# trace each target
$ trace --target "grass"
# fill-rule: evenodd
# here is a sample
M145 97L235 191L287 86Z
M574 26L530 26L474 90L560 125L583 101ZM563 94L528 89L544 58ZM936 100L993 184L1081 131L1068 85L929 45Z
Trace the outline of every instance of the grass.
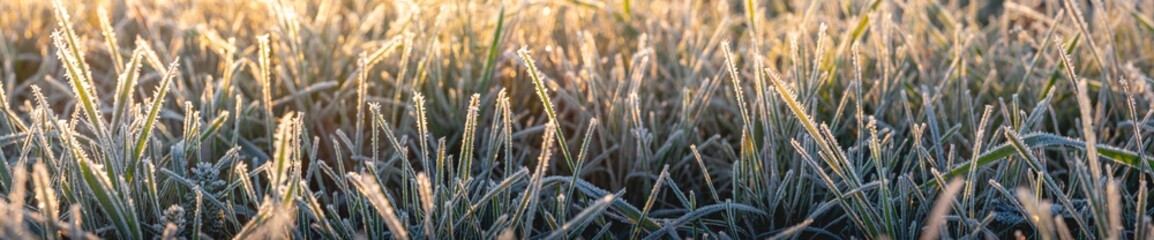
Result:
M1154 231L1150 210L1154 85L1154 3L1147 1L949 1L871 0L835 1L434 1L137 1L0 1L0 154L0 239L251 239L447 239L932 239L949 238L1148 239Z

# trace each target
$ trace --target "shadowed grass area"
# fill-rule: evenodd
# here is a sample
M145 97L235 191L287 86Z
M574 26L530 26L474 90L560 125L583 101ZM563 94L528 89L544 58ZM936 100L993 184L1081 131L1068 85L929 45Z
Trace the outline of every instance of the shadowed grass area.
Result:
M813 1L692 0L678 1L583 0L534 1L188 0L160 1L122 0L0 0L0 239L252 239L851 239L1026 238L1049 239L1146 239L1154 235L1150 206L1154 88L1154 1L1017 1L889 0Z

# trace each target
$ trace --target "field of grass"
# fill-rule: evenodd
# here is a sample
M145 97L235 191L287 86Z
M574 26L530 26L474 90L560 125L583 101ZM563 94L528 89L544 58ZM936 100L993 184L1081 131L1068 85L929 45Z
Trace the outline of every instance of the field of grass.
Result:
M0 14L0 239L360 239L930 239L947 238L1148 239L1154 237L1152 189L1154 156L1154 0L829 0L825 1L683 0L300 0L2 0Z

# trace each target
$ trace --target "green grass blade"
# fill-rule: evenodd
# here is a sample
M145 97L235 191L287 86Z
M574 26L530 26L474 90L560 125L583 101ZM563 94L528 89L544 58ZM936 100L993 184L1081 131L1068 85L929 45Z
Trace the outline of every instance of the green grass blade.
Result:
M112 121L110 123L114 125L119 124L123 121L124 115L127 114L128 107L133 104L132 94L140 75L140 69L142 65L144 51L138 48L133 54L129 62L125 68L125 72L121 72L117 80L116 93L114 97L114 105Z
M73 90L74 96L79 103L88 121L96 130L100 134L108 134L101 119L99 109L99 103L92 88L88 75L86 64L83 58L76 58L76 56L80 56L74 46L67 45L59 32L52 34L53 41L57 49L57 53L64 65Z
M211 137L217 133L229 116L229 111L224 111L219 115L211 122L210 127L206 129L201 133L199 138L199 142L202 143L206 141Z
M1015 154L1016 151L1010 143L1005 143L998 146L994 147L982 154L974 161L963 163L954 167L944 174L943 178L947 179L966 174L969 169L971 164L977 164L977 169L982 169L999 161L1011 155ZM1079 149L1084 149L1086 144L1081 140L1045 133L1033 133L1022 136L1022 141L1027 145L1035 148L1068 147ZM1137 169L1141 169L1140 157L1137 153L1106 145L1097 146L1099 156L1106 158L1122 165ZM923 188L936 185L936 180L930 180L929 182L922 184ZM1149 164L1154 164L1152 160Z
M135 149L126 166L127 170L125 177L128 182L132 182L136 168L144 153L150 139L161 109L162 109L164 100L169 88L176 74L178 74L177 68L179 65L179 61L175 61L170 64L166 75L158 87L153 97L148 114L144 120L143 127L135 143Z
M492 39L488 50L483 72L480 83L475 91L478 92L482 92L489 88L492 80L494 70L496 66L496 62L498 54L497 52L500 45L501 37L503 33L504 24L505 8L501 7L498 16L497 24L494 30Z
M556 130L555 134L562 153L570 169L575 169L574 163L567 146L567 142L557 116L554 110L552 101L548 94L545 83L544 83L539 71L530 55L528 50L523 48L517 52L521 57L528 68L528 72L536 89L536 92L543 105L548 116L553 128Z
M122 193L116 192L110 179L107 178L108 174L103 172L101 168L93 165L74 137L71 127L66 127L63 131L62 137L63 143L71 156L76 160L78 170L84 186L87 190L100 206L107 218L113 225L117 231L118 236L127 239L136 239L142 236L139 225L140 221L136 217L133 206L126 205L127 201L121 195Z

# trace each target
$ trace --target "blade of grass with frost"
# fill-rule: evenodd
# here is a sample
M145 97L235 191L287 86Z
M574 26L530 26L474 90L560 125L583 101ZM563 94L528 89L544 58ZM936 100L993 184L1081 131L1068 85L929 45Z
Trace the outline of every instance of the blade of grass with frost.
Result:
M976 177L977 169L977 165L971 165L969 169L967 177L963 189L962 200L963 206L975 206L974 200L970 197L974 195L974 183L978 181ZM980 153L984 137L983 135L986 126L989 121L990 115L993 109L992 105L986 105L983 112L981 119L976 127L976 131L974 139L973 153ZM968 214L968 218L976 218L974 209L970 208ZM979 154L973 154L971 161L976 160L979 156Z
M409 181L416 177L416 172L408 158L408 148L396 137L394 132L388 121L384 119L384 115L379 113L379 104L375 103L370 104L370 112L372 113L374 124L384 132L387 138L394 148L402 163L402 169L405 175L401 178L404 186L410 186ZM402 189L402 194L406 196L410 196L408 190L410 188L406 187Z
M185 151L193 150L200 148L199 143L200 143L198 134L201 132L201 112L194 109L192 103L186 100L183 105L184 105L182 128L182 135L180 139L184 142Z
M666 179L668 175L669 166L665 165L662 170L658 177L657 181L655 182L647 199L641 213L641 216L648 216L659 193L660 193L661 187L663 183ZM629 239L637 239L640 232L640 224L635 224Z
M270 54L269 37L268 33L257 37L259 49L259 71L260 71L258 79L261 86L261 101L264 107L265 113L267 136L274 136L275 117L272 110L271 91L271 76L272 72Z
M110 142L111 138L100 115L99 98L92 86L92 75L84 55L85 45L81 44L71 24L71 19L70 15L59 0L53 0L52 3L57 21L58 30L52 33L53 42L57 49L57 55L64 64L76 98L82 107L89 123L97 133L101 142ZM109 158L104 158L106 164L112 163Z
M513 157L512 153L513 147L512 140L513 128L512 121L511 100L506 94L505 97L498 99L498 104L500 107L502 127L501 127L503 142L504 140L505 158L506 172L512 172L513 162ZM504 93L506 89L502 88L501 92Z
M57 237L58 212L59 204L46 167L44 163L40 162L33 165L33 179L35 190L35 195L38 203L39 212L43 218L45 233L51 233L43 236L48 239L56 239Z
M200 239L202 223L202 217L201 217L203 205L203 197L202 190L199 185L194 185L192 190L195 196L192 227L190 236L192 240L198 240Z
M337 229L332 226L332 224L326 216L325 210L321 209L319 200L312 194L300 194L304 199L301 201L308 211L308 215L311 215L313 219L317 222L316 226L321 230L322 237L333 238L338 238L342 237ZM318 161L318 164L323 163Z
M1137 104L1134 95L1134 86L1124 80L1120 82L1127 91L1127 111L1130 118L1131 122L1144 122L1139 119L1135 109ZM1139 189L1136 195L1137 203L1135 216L1145 216L1146 212L1145 204L1147 175L1144 174L1139 177ZM1141 149L1145 142L1142 134L1141 127L1137 124L1133 124L1133 140L1138 149L1140 160L1143 164L1142 168L1148 171L1152 168L1146 160L1146 154ZM1138 230L1133 234L1138 238L1142 238L1145 234L1144 229L1141 229L1140 222L1133 227ZM1115 226L1124 226L1123 223L1119 223ZM1150 111L1154 114L1154 109ZM1119 204L1115 206L1125 206Z
M61 56L66 55L79 62L78 67L78 73L82 73L83 78L78 78L87 81L92 79L90 70L84 59L85 45L81 43L71 24L72 20L70 15L64 5L60 0L51 0L56 18L57 18L56 24L59 29L54 34L61 33L64 40L70 48L74 48Z
M6 92L6 88L3 82L4 81L0 81L0 113L5 115L4 121L2 121L8 129L12 129L20 131L26 131L28 128L26 124L22 121L17 113L13 111L9 102L8 94ZM4 34L1 31L0 34Z
M1089 99L1086 81L1078 79L1068 55L1063 52L1062 61L1065 65L1067 75L1070 79L1076 93L1076 99L1081 115L1081 123L1089 165L1092 177L1091 181L1096 182L1101 179L1102 169L1098 161L1097 146L1096 148L1097 137L1094 132L1093 118L1092 116L1094 111Z
M1085 142L1085 146L1087 161L1089 162L1091 179L1085 179L1079 182L1084 184L1085 193L1094 219L1109 219L1108 210L1102 195L1106 193L1106 189L1102 189L1100 181L1108 180L1102 177L1103 173L1103 169L1098 159L1097 135L1095 133L1093 121L1093 113L1094 109L1089 100L1086 80L1078 80L1079 87L1075 89L1076 93L1076 98L1079 107L1081 128ZM1096 221L1095 225L1097 228L1098 237L1109 236L1110 230L1107 221ZM1073 74L1073 68L1066 56L1065 60L1070 77L1076 77ZM1138 165L1131 165L1131 167L1141 170L1150 170L1143 167L1148 165L1148 163ZM1074 160L1080 164L1081 161ZM1142 159L1140 155L1138 159Z
M369 199L378 212L386 222L394 238L405 240L409 239L407 230L401 221L397 216L390 200L384 196L381 187L373 177L367 177L354 173L348 173L347 176L364 196Z
M725 56L727 69L731 77L732 82L734 86L734 92L742 119L742 122L747 129L752 127L750 119L744 98L744 94L741 86L740 77L736 66L735 59L730 49L728 40L722 43L723 51Z
M234 101L233 106L233 112L237 113L232 122L232 131L231 135L228 139L228 144L232 146L238 146L242 143L240 138L241 132L241 121L246 114L244 107L246 106L244 98L241 94L236 94L233 98ZM334 146L340 146L335 144L334 144Z
M1094 132L1094 120L1093 116L1094 108L1089 101L1087 82L1080 79L1074 70L1073 63L1070 59L1070 55L1059 49L1062 56L1061 60L1065 68L1066 77L1069 77L1078 101L1078 109L1081 114L1080 118L1082 138L1085 138L1087 163L1091 179L1083 179L1079 180L1087 195L1087 201L1095 219L1108 219L1107 210L1102 199L1102 189L1098 182L1102 180L1102 170L1101 163L1097 162L1097 151L1097 136ZM1081 29L1089 44L1095 60L1101 66L1103 62L1092 37L1082 21L1080 9L1073 9L1074 22ZM1109 227L1097 221L1096 227L1100 237L1109 232ZM1080 165L1085 164L1077 160L1075 170L1086 171ZM1130 165L1141 170L1146 170L1147 163L1138 166ZM1073 2L1066 0L1066 8L1073 7ZM1061 45L1061 39L1055 39L1056 45ZM1085 174L1075 174L1079 177L1085 178ZM1108 74L1102 76L1109 78ZM1101 88L1107 88L1105 84Z
M366 83L368 76L368 72L370 67L367 62L368 60L365 53L361 53L357 61L358 69L360 69L357 74L356 85L356 92L357 96L355 104L356 108L355 123L355 128L356 132L354 138L356 142L356 151L351 154L355 155L362 154L359 152L363 149L364 133L364 123L366 102L365 100L367 93L368 84Z
M505 107L503 105L507 103L506 99L508 94L505 88L500 88L495 99L495 105L493 108L494 112L491 116L491 124L489 128L489 138L487 139L488 153L491 153L489 163L498 162L502 153L501 148L505 147L503 139L504 130L502 128L507 120L503 119L505 115L504 111ZM506 164L505 173L512 172L510 164Z
M414 91L412 100L414 103L414 110L417 117L417 132L418 138L417 138L420 148L419 157L426 172L431 172L434 174L433 178L435 179L440 177L438 171L433 169L433 163L429 161L428 138L428 126L425 108L425 100L423 95L419 91ZM440 185L440 180L433 183L439 185Z
M846 181L848 187L852 188L856 188L860 187L860 178L849 163L845 153L841 148L837 146L836 141L828 131L823 132L822 129L828 130L823 123L820 129L812 117L809 116L799 102L796 100L797 96L783 81L778 73L771 68L764 68L764 71L768 74L773 85L778 94L787 104L794 115L812 137L818 144L822 151L828 158L822 157L836 174L843 178L851 181Z
M487 192L479 199L473 202L466 211L453 226L455 228L465 223L473 213L477 211L480 207L489 202L492 198L497 196L502 193L507 192L513 184L520 182L524 178L529 175L529 170L523 167L518 171L511 174Z
M890 233L897 233L897 225L898 217L894 215L896 211L894 204L891 200L893 196L889 186L883 181L888 181L890 174L883 160L882 151L882 140L879 140L878 136L876 119L871 116L867 128L870 133L870 137L868 141L868 145L875 168L879 177L883 182L880 186L879 197L882 212L882 216L884 222L886 231Z
M492 40L488 50L483 72L480 83L475 91L479 93L488 89L493 76L493 72L495 68L498 54L497 52L503 31L504 23L504 18L505 8L502 6L498 14L497 24L494 30Z
M562 153L565 158L569 168L574 169L574 163L570 155L567 147L567 143L553 107L552 101L549 96L545 84L542 79L541 74L536 66L527 49L523 47L518 52L518 53L528 68L528 72L536 89L536 92L543 105L551 123L553 128L555 128L555 135L559 144Z
M804 127L814 140L818 142L823 151L832 156L834 152L828 143L829 140L824 138L822 132L821 134L812 118L808 115L800 104L796 99L796 95L786 86L784 84L777 73L770 68L765 68L766 73L770 75L771 82L779 95L788 106L795 116ZM835 163L830 166L833 167L835 171L840 172L841 170Z
M417 174L416 178L418 186L418 191L421 201L421 208L423 215L423 227L424 233L428 239L437 239L433 227L433 217L437 204L434 199L434 189L428 176L423 172Z
M572 175L572 182L576 182L576 180L580 178L583 166L585 162L589 142L592 139L593 131L598 124L597 118L592 118L590 122L585 134L585 138L582 143L581 148L579 151L576 164L576 169L573 170ZM566 192L566 197L572 201L576 201L573 198L573 194L574 186L570 184Z
M924 116L926 117L926 123L931 135L931 150L933 150L934 155L938 161L947 161L947 163L953 162L947 159L944 154L945 149L942 143L946 139L939 128L941 127L937 119L938 117L936 108L934 102L933 97L924 85L921 91L910 91L916 93L921 93L922 102L922 106L925 110ZM946 135L950 135L950 133L946 133Z
M713 184L713 181L711 176L703 161L702 157L699 152L696 145L691 144L690 148L695 158L698 165L702 172L706 184L710 191L711 196L716 203L721 201L716 189Z
M380 105L377 103L370 103L369 105L371 113L373 116L372 127L370 127L371 135L370 134L371 158L372 161L380 161L379 154L380 147L379 143L380 127L379 127L382 123L375 118L380 115ZM356 152L355 150L352 152Z
M445 185L445 179L446 175L451 174L450 165L446 164L446 160L447 150L444 136L438 140L437 145L437 154L435 158L436 163L435 166L437 173L436 185L440 186Z
M1049 90L1042 99L1038 101L1033 109L1026 118L1022 125L1020 130L1018 130L1019 134L1025 134L1027 129L1033 129L1045 115L1045 111L1046 113L1056 91L1053 89Z
M825 171L817 161L813 159L806 149L795 139L791 139L791 145L803 159L803 163L807 164L813 169L814 169L818 176L836 198L830 201L836 202L838 205L846 211L847 215L852 222L870 231L866 216L861 216L858 211L853 211L856 202L845 199L847 195L855 198L861 195L851 195L844 193L838 186L837 182L827 173Z
M1017 132L1007 129L1003 131L1008 142L1007 144L1013 147L1017 154L1024 159L1039 176L1041 180L1039 184L1044 184L1047 189L1068 209L1075 209L1075 206L1070 198L1064 191L1066 189L1057 184L1052 175L1045 172L1045 166L1043 162L1033 154L1031 146L1022 139ZM1074 218L1082 232L1089 233L1089 225L1081 218Z
M463 180L469 180L471 177L471 172L474 153L473 149L475 140L477 121L479 109L479 94L473 94L469 102L464 130L460 155L460 163L461 165L458 169L458 177Z
M1049 78L1043 88L1043 94L1051 91L1056 84L1061 75L1061 73L1065 68L1065 64L1060 60L1057 67L1060 69L1055 69L1050 73ZM1065 52L1061 54L1063 54L1074 51L1081 39L1081 35L1076 35L1070 42L1065 45L1065 49L1059 49L1060 52L1064 50ZM1055 48L1060 48L1061 42L1059 38L1054 38L1054 42Z
M144 170L142 176L143 186L138 188L143 188L141 194L146 196L137 198L148 199L152 201L143 201L143 204L148 204L152 209L157 210L162 209L160 206L161 196L159 193L156 181L156 169L151 160L146 159L142 163Z
M155 70L159 71L166 70L162 60L159 54L155 51L151 45L152 43L143 39L139 35L135 41L137 48L144 52L144 58L148 64L152 66ZM160 72L161 75L168 74L165 72Z
M74 95L83 110L88 121L102 137L107 133L99 112L99 104L90 84L86 64L83 58L76 58L79 54L75 48L66 44L60 32L55 32L52 36L55 45L57 49L57 54L64 65L73 90Z
M297 191L299 177L299 154L301 127L301 115L290 112L285 115L280 122L275 140L275 150L270 172L270 186L272 189L273 196L282 198L282 204L288 205L293 199L294 195ZM289 170L297 170L291 176ZM280 188L288 188L283 190Z
M687 195L681 188L671 176L667 175L666 177L665 184L668 184L671 191L682 206L693 206L697 205L692 201L688 199L694 196ZM692 190L689 191L692 193ZM689 209L692 211L692 208Z
M543 183L542 179L546 174L552 158L552 150L554 145L556 130L552 122L547 122L545 128L542 140L541 152L537 160L537 166L529 182L526 190L522 195L519 205L514 213L511 226L517 226L523 224L522 229L524 231L523 236L530 236L532 232L533 219L537 213L536 212L537 204L534 204L542 187Z
M1055 135L1048 133L1030 133L1022 136L1022 140L1029 146L1036 148L1047 148L1055 146L1068 147L1082 149L1086 148L1086 142L1079 140ZM1140 156L1136 153L1106 145L1097 146L1098 153L1097 155L1129 167L1142 170ZM1007 157L1014 154L1015 150L1010 144L1006 143L992 148L976 159L977 168L983 168ZM942 176L950 178L964 174L969 170L969 165L976 162L967 162L955 166ZM935 179L921 185L923 188L937 183ZM1154 160L1147 160L1149 164L1154 165Z
M419 60L415 69L416 74L409 76L410 67L407 67L413 54L414 44L411 35L406 35L402 42L403 49L400 56L400 63L404 63L397 73L397 83L403 83L407 80L414 84L423 83L427 76L426 68L429 61L431 61L432 57L424 57ZM402 87L395 87L391 95L394 102L400 102L404 92ZM432 53L434 48L425 49L424 56L435 55ZM433 95L433 96L443 99L444 95ZM399 106L394 106L394 111L395 112L399 112L399 110L395 108ZM439 46L438 44L434 43L434 46Z
M1135 123L1140 122L1144 122L1144 120L1140 120L1135 109L1136 109L1137 104L1135 100L1135 96L1134 91L1136 87L1124 80L1121 83L1122 87L1127 90L1126 104L1127 106L1126 111L1130 117L1130 121ZM1143 164L1142 169L1150 170L1151 166L1145 160L1147 155L1141 149L1145 142L1143 136L1141 128L1138 124L1132 124L1133 130L1133 136L1134 144L1137 146L1140 159L1141 159L1140 163L1146 163L1148 164ZM1143 176L1140 180L1144 181L1145 177ZM1149 110L1153 113L1154 113L1154 110Z
M1025 72L1022 76L1020 83L1025 83L1032 77L1038 63L1044 54L1034 54L1034 55L1026 66ZM1051 39L1057 30L1059 25L1054 24L1049 28L1044 36L1045 39ZM1045 97L1044 94L1048 93L1050 88L1052 85L1054 78L1051 78L1043 88L1042 95L1041 97ZM1039 50L1040 52L1044 52L1051 47L1050 42L1045 40ZM1065 14L1062 9L1056 16L1055 21L1061 22ZM1018 91L1022 91L1026 84L1019 84ZM1062 47L1056 45L1053 47Z
M198 138L199 142L202 143L206 141L211 137L217 133L224 123L228 118L230 113L229 111L223 111L212 121L208 128L203 131Z
M260 193L256 190L254 185L252 181L248 176L250 175L247 164L243 162L239 162L232 168L233 175L237 177L240 188L241 195L247 197L247 200L254 201L260 201L262 197L257 195Z
M1147 186L1146 188L1147 181L1144 179L1139 179L1139 187L1135 198L1137 203L1136 210L1136 216L1145 216L1148 210L1146 208L1147 205L1145 201L1147 200ZM1136 221L1133 226L1136 230L1135 236L1138 238L1146 237L1149 233L1149 229L1142 228L1145 221Z
M151 137L156 121L162 108L165 97L171 84L177 73L177 69L179 65L179 61L173 61L170 65L166 74L162 82L158 85L153 97L150 109L144 123L139 136L135 144L135 150L126 167L127 171L125 175L127 182L132 182L136 167L141 159L147 146L148 141Z
M49 107L48 103L39 86L33 84L31 87L37 107L34 111L32 120L33 126L36 131L34 132L37 142L41 149L51 149L52 145L48 142L48 137L44 130L48 128L49 123L56 125L56 117ZM46 156L49 162L59 162L54 151L46 150L41 150L42 154ZM65 192L66 194L71 192Z
M818 88L813 84L818 84L823 71L826 70L821 67L826 63L825 59L833 59L826 55L832 55L833 51L828 51L828 45L830 40L828 38L828 25L824 22L819 25L817 32L818 35L815 48L813 53L813 57L808 81L800 81L799 84L807 84L800 87L798 89L808 90ZM799 76L798 80L802 80Z
M601 216L604 211L610 206L611 202L618 198L617 195L609 194L599 199L588 206L583 210L565 223L562 227L544 238L548 240L557 239L568 239L571 232L579 233L584 227L586 225L596 217Z
M93 165L75 138L70 126L62 129L61 134L62 143L69 152L70 156L75 159L85 186L99 204L106 215L117 231L118 236L128 239L133 239L138 238L141 234L139 222L135 217L134 207L124 204L130 202L122 198L121 193L116 192L112 182L107 178L107 174L100 171L102 168Z
M140 75L141 62L144 54L143 50L138 48L134 50L129 62L125 68L125 72L121 72L117 80L116 93L114 96L114 105L112 121L110 123L114 125L119 125L127 112L128 108L133 102L132 94Z
M122 67L123 62L117 42L117 37L110 23L108 12L103 6L98 9L98 18L102 34L105 39L105 46L109 49L109 54L113 60L113 65L117 74L122 74L126 69Z
M1109 68L1101 53L1102 52L1094 40L1093 35L1089 28L1088 24L1086 23L1081 10L1073 0L1064 0L1063 2L1066 10L1066 14L1070 15L1072 21L1077 29L1080 30L1080 35L1085 37L1090 48L1091 53L1090 55L1101 68L1105 69ZM1110 82L1111 74L1103 74L1102 77L1106 79L1105 84L1109 86ZM1072 66L1068 64L1066 66L1072 70ZM1078 79L1070 79L1074 81Z

